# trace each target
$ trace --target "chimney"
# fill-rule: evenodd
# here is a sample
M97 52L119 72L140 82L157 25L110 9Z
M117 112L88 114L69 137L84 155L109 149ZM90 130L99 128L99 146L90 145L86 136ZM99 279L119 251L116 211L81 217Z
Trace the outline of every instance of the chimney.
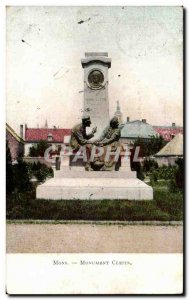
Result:
M28 127L27 128L27 124L25 124L25 127L23 135L23 139L27 138L26 137L26 131Z
M176 123L174 121L172 124L172 127L175 127L176 125Z
M130 117L127 117L127 122L130 122Z
M20 136L23 140L24 137L23 136L23 125L20 125Z
M142 122L145 123L148 121L146 119L142 119Z

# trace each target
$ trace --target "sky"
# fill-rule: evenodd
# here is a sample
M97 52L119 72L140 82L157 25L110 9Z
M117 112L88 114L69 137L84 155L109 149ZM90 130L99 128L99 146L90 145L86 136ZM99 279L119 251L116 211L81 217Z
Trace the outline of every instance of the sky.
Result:
M6 35L6 112L7 122L18 134L20 124L25 124L29 127L42 127L47 119L49 127L58 126L62 128L70 128L80 121L83 107L83 70L80 59L85 57L85 52L107 52L112 61L109 71L109 85L108 89L109 98L110 116L114 115L116 108L116 102L119 101L124 120L129 116L130 120L145 119L152 125L171 125L173 121L178 125L183 126L183 48L182 7L115 7L67 7L13 6L7 8Z

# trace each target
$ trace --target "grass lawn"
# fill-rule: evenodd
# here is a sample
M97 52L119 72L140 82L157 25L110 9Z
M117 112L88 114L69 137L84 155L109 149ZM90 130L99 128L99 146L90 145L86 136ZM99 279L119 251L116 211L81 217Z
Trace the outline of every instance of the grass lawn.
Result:
M154 190L154 201L139 201L117 200L72 200L68 201L64 200L35 200L35 192L20 193L16 193L10 196L7 196L7 219L16 219L23 220L21 219L44 220L105 220L136 221L147 221L151 220L162 221L181 221L183 217L183 194L179 192L170 193L164 184L153 186Z

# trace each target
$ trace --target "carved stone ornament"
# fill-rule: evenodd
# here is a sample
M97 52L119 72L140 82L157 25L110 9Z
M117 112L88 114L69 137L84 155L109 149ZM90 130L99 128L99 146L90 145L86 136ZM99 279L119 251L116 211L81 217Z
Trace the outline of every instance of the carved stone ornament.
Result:
M102 72L100 70L94 69L96 70L93 70L89 73L88 78L88 83L90 88L93 89L99 89L103 87L104 80L104 76Z

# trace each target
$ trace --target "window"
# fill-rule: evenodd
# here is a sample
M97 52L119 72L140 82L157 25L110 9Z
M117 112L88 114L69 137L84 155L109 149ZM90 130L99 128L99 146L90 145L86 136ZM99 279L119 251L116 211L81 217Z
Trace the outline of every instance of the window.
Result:
M48 141L52 141L53 139L53 137L51 133L49 133L47 137L48 139Z

